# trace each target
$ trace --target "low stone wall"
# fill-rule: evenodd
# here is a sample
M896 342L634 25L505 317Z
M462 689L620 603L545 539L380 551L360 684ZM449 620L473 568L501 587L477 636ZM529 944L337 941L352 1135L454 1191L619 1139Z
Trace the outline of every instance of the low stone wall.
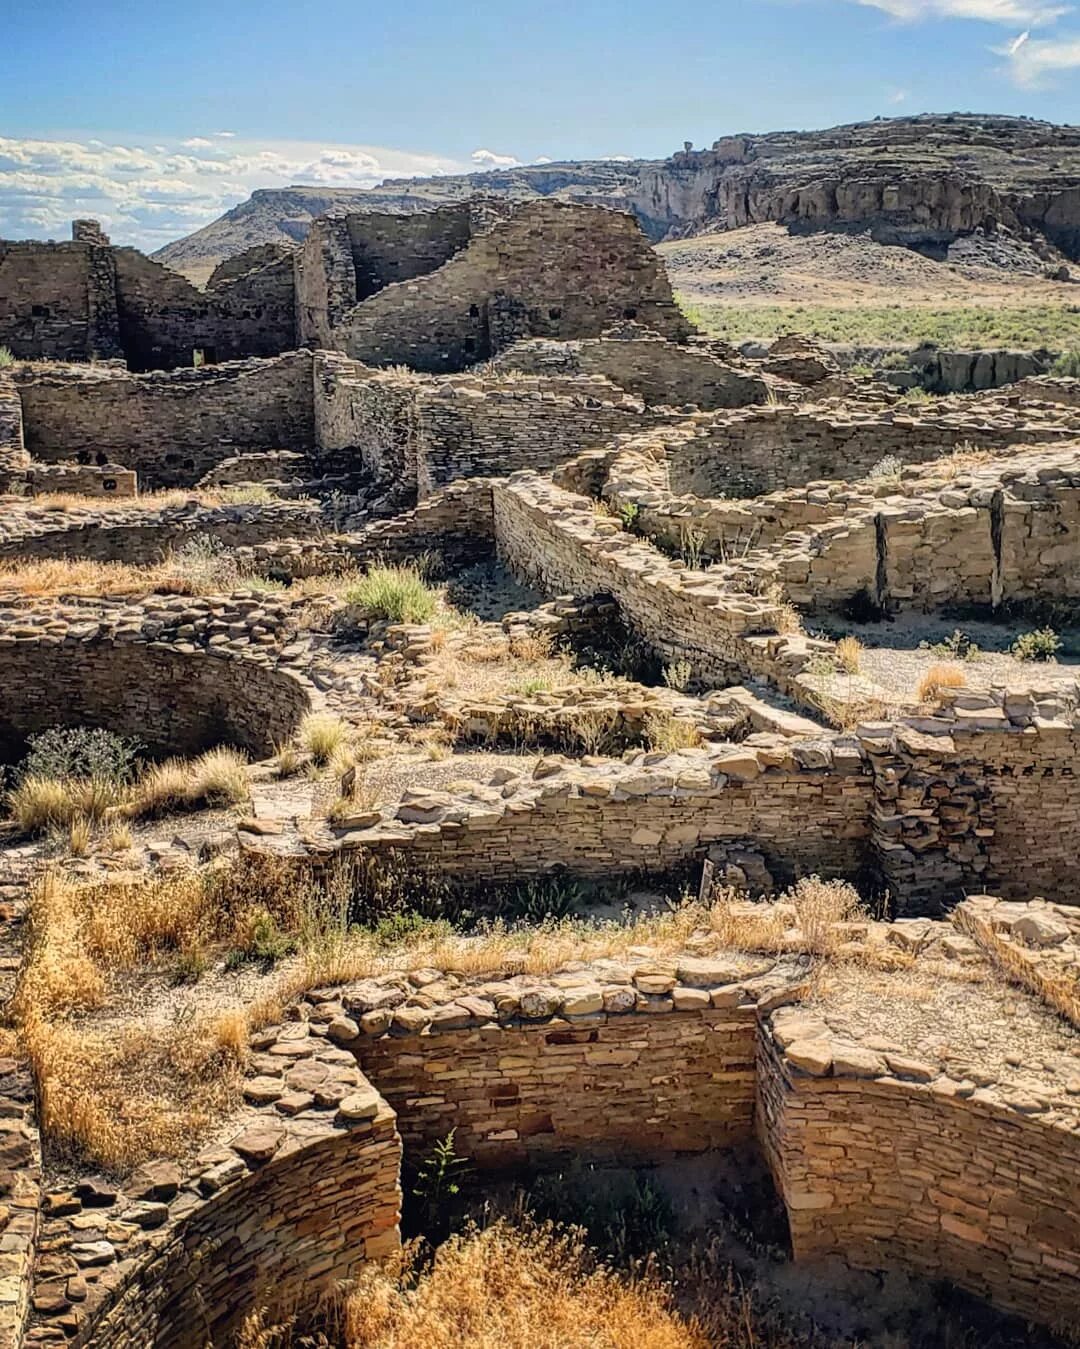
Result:
M917 413L901 406L889 408L774 406L719 413L700 419L700 434L674 445L670 460L670 480L673 491L706 497L729 496L744 498L820 479L864 477L882 459L890 456L908 465L939 458L966 444L983 449L1002 449L1014 445L1046 444L1076 437L1066 417L1045 405L1018 412L1007 403L956 399Z
M136 565L153 565L196 538L211 538L228 549L249 549L268 541L286 538L299 540L320 533L325 522L315 502L284 502L218 507L184 506L148 511L141 508L89 511L78 510L58 511L41 509L27 503L0 520L0 558L79 558Z
M132 498L137 495L137 476L133 471L116 464L93 466L78 464L46 464L34 463L29 467L25 478L31 494L66 493L101 499L114 499Z
M303 350L264 360L241 361L170 372L136 375L106 367L25 367L19 371L18 384L23 412L26 446L33 458L49 462L71 460L92 465L115 461L136 472L143 489L193 485L219 462L246 450L310 450L314 443L312 356Z
M519 376L500 379L454 379L422 386L418 401L418 486L421 497L457 478L511 473L519 469L545 470L656 418L657 414L647 414L640 403L600 378Z
M861 1269L888 1269L897 1265L935 1279L944 1276L968 1291L1044 1324L1073 1322L1080 1297L1080 1214L1075 1201L1080 1145L1073 1120L1031 1119L1032 1103L936 1077L936 1068L879 1046L840 1041L801 1010L783 1010L763 1029L759 1057L758 1132L787 1208L796 1260L834 1255Z
M633 1163L732 1146L753 1136L755 1017L752 999L738 986L738 967L730 962L701 960L696 974L691 960L682 972L696 987L680 987L679 970L657 969L652 979L643 974L634 982L604 982L604 968L565 978L558 1002L536 983L536 1013L560 1011L562 1024L461 1029L452 1034L432 1034L489 1014L494 1019L501 996L517 996L528 1010L531 993L493 983L472 993L472 1002L431 1018L429 1033L366 1039L357 1050L366 1074L398 1114L407 1156L420 1157L453 1129L456 1151L484 1169L540 1167L582 1158ZM362 992L351 1010L361 1016ZM679 1008L680 1015L656 1015Z
M638 325L626 325L628 332L613 330L598 338L567 342L533 339L514 344L495 359L495 367L531 373L599 375L654 406L694 405L705 411L766 403L769 386L761 375L749 369L741 369L717 358L706 345L672 343Z

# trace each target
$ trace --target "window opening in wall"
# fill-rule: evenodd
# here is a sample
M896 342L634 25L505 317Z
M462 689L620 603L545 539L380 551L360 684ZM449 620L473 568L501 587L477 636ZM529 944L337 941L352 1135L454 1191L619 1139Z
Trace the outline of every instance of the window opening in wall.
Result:
M476 319L480 314L479 307L475 304L471 304L469 308L469 316Z
M465 338L463 341L463 349L466 354L473 354L475 351L475 341L471 338Z
M626 307L623 312L624 319L631 320L637 318L637 311L636 307Z
M558 307L549 308L549 319L554 320L559 320L562 316L562 310Z
M31 305L31 313L32 317L41 318L45 318L49 317L49 311L46 306L38 304Z
M206 365L217 364L217 359L216 348L209 346L205 346L202 348L193 348L193 367L198 368Z

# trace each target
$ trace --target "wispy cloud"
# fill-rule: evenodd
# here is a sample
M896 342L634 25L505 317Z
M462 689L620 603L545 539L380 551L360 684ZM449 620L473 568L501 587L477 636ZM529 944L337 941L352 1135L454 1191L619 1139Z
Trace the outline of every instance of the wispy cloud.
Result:
M1027 88L1045 87L1053 82L1052 76L1080 68L1080 34L1064 34L1055 38L1018 40L1005 46L991 49L997 54L1006 57L1008 71L1014 83Z
M898 106L908 100L909 94L907 90L903 89L891 89L887 95L887 100L890 105Z
M1019 26L1036 27L1051 24L1071 11L1071 6L1042 3L1037 0L855 0L860 5L880 10L899 20L914 22L930 19L967 19L1013 27Z
M72 219L82 215L96 216L117 243L133 243L149 251L208 222L258 188L301 185L336 187L372 187L387 178L465 172L470 165L432 154L406 152L371 146L321 144L317 142L247 141L225 131L164 143L132 137L125 145L94 138L72 141L0 138L0 238L64 238Z

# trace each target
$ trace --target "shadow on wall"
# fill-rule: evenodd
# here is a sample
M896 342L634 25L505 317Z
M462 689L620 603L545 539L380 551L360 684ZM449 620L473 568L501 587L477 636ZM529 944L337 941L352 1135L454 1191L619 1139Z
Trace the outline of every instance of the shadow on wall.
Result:
M0 761L13 762L21 758L27 736L57 726L97 726L137 739L153 757L191 756L224 743L247 751L257 757L270 756L277 741L286 740L310 705L306 689L291 675L246 661L221 659L206 651L185 652L133 644L50 645L24 642L0 649Z

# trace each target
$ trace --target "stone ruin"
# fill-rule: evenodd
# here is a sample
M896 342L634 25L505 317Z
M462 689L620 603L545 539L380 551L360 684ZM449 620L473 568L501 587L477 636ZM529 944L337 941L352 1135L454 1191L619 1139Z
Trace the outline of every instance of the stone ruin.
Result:
M0 378L0 562L82 559L147 566L196 537L215 540L255 575L282 583L435 553L445 574L497 561L543 600L461 635L352 615L357 641L341 644L303 594L241 587L224 596L0 593L0 758L52 725L95 725L134 734L161 756L228 742L266 760L310 710L444 729L459 747L528 738L544 753L472 781L414 787L331 820L297 808L254 809L231 828L239 852L320 869L335 857L406 858L417 873L481 886L554 871L604 878L712 867L758 897L815 874L888 898L890 919L849 924L846 949L890 953L951 994L935 1014L952 1053L878 1006L808 1003L805 958L729 951L695 936L684 952L581 962L545 977L418 971L305 990L253 1037L241 1108L195 1156L160 1159L123 1178L60 1168L38 1130L33 1079L17 1057L0 1069L3 1227L0 1345L225 1345L259 1295L305 1296L398 1248L402 1160L448 1133L484 1173L541 1167L568 1156L648 1161L753 1143L767 1162L786 1212L794 1256L933 1275L1042 1325L1068 1322L1080 1301L1080 924L1075 893L1080 685L1060 666L1018 687L945 688L931 706L838 670L836 640L799 627L860 605L884 616L1080 601L1080 453L1076 381L1036 379L1003 391L917 403L844 377L821 347L787 338L756 362L686 330L658 264L627 216L559 203L497 208L481 200L417 216L334 215L316 223L303 250L230 260L202 293L79 221L70 245L0 245L0 336L21 360ZM616 622L680 680L480 695L439 685L443 646L603 635ZM958 1015L975 969L991 1002L1024 989L1009 1035L971 1040ZM17 968L26 881L4 882L7 993ZM680 749L649 748L643 727L657 713L693 732ZM572 752L599 717L617 753ZM147 865L186 866L183 846L164 843ZM214 498L234 484L259 485L251 501Z

